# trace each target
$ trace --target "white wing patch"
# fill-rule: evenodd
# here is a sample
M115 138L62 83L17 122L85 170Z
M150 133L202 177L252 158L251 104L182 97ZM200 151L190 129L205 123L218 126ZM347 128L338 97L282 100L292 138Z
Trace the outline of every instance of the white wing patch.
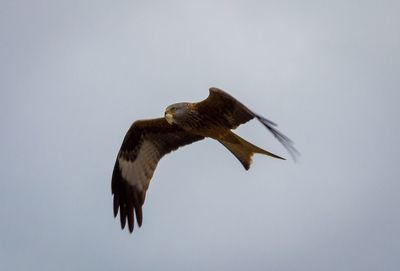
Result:
M156 146L148 140L144 140L134 161L125 160L122 156L118 157L119 166L120 168L122 177L130 184L140 190L147 190L151 177L152 177L158 162L160 159L160 154Z

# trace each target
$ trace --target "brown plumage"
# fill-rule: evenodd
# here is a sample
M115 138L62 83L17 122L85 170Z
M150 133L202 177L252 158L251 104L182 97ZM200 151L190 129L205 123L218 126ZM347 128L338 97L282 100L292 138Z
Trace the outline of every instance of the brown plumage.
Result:
M167 107L164 118L137 121L132 124L125 137L117 157L112 176L112 193L114 197L114 217L120 212L121 228L125 227L127 220L130 233L134 227L134 215L140 228L142 221L142 208L149 183L159 160L166 154L181 147L203 139L207 137L217 140L227 148L242 164L246 170L250 169L252 154L259 153L280 159L284 158L262 149L248 142L231 131L232 130L254 118L258 119L284 146L294 159L299 152L292 146L292 141L281 133L275 128L276 124L254 113L230 95L217 88L210 88L208 98L198 103L178 103Z

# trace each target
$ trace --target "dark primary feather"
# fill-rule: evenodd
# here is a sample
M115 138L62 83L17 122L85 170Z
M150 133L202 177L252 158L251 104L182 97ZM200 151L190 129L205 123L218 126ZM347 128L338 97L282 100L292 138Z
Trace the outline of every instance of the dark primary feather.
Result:
M150 157L154 160L147 162L150 164L143 167L151 166L154 170L159 160L166 154L180 147L194 142L203 139L201 136L190 134L186 132L177 126L168 124L164 118L157 119L138 121L131 126L126 135L123 142L114 167L112 178L112 193L114 196L113 209L115 217L120 212L121 227L124 228L128 221L129 232L132 232L134 227L134 216L136 216L137 223L140 227L142 223L142 207L144 203L146 191L152 174L145 174L147 184L143 188L133 185L126 180L122 175L118 158L122 158L127 161L135 162L139 158L138 156L143 143L147 141L154 145L156 149L155 155L158 157ZM140 177L133 176L133 178L139 178Z
M209 88L209 96L204 100L196 104L196 107L199 112L199 116L205 123L207 122L223 126L224 128L233 129L237 128L240 125L245 123L254 118L256 118L262 123L287 150L293 159L294 161L299 154L299 153L293 145L293 141L291 140L276 128L277 124L253 112L240 102L230 95L222 90L217 88Z
M277 129L275 127L278 125L273 122L259 115L254 114L256 115L255 116L274 136L287 150L295 162L297 160L297 156L301 155L300 154L297 149L293 146L293 141L282 133Z

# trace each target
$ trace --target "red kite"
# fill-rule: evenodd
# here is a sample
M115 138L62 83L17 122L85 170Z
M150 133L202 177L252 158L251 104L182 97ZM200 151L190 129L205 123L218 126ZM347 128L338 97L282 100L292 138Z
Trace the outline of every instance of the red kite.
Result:
M207 137L217 140L222 144L239 160L247 171L250 167L252 155L258 153L285 160L284 158L260 148L248 142L231 131L232 130L254 118L258 119L283 145L294 158L298 153L291 140L276 129L276 124L253 112L226 92L216 88L210 88L208 98L198 103L177 103L167 107L163 118L135 121L126 134L116 160L112 176L112 186L114 217L120 212L120 223L123 230L127 219L130 233L134 227L134 215L140 228L142 221L142 208L151 178L160 159L165 155L181 147L203 139Z

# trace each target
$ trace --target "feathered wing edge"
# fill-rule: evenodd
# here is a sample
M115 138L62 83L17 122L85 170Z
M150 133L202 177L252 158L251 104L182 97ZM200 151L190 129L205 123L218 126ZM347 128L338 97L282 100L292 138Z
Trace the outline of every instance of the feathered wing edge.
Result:
M164 118L135 122L128 131L125 137L115 163L112 176L111 189L114 196L113 203L113 211L115 218L119 210L120 216L121 228L124 229L127 221L130 233L132 233L134 226L134 219L135 215L139 228L142 224L143 219L142 210L148 185L158 162L164 155L181 147L203 139L204 137L187 133L175 125L168 124ZM137 157L146 140L152 142L153 147L157 148L157 156L153 161L154 167L149 171L147 165L143 164L141 165L146 168L147 173L130 176L131 179L126 179L121 170L120 158L133 164L140 157ZM137 174L140 169L136 168L129 174ZM138 180L142 182L140 186L134 185ZM142 180L144 175L147 180Z
M294 161L297 161L298 156L300 156L300 152L293 146L294 142L275 127L279 126L275 123L271 121L260 115L253 113L253 114L257 120L259 120L287 150Z
M113 204L113 213L115 218L120 210L120 218L121 228L124 229L127 221L128 221L129 232L132 232L134 228L134 217L136 217L136 220L139 227L141 227L143 218L142 211L142 207L144 203L146 192L142 192L138 191L127 182L121 175L119 166L118 157L114 167L112 178L112 194L114 195ZM123 202L126 204L121 204Z

